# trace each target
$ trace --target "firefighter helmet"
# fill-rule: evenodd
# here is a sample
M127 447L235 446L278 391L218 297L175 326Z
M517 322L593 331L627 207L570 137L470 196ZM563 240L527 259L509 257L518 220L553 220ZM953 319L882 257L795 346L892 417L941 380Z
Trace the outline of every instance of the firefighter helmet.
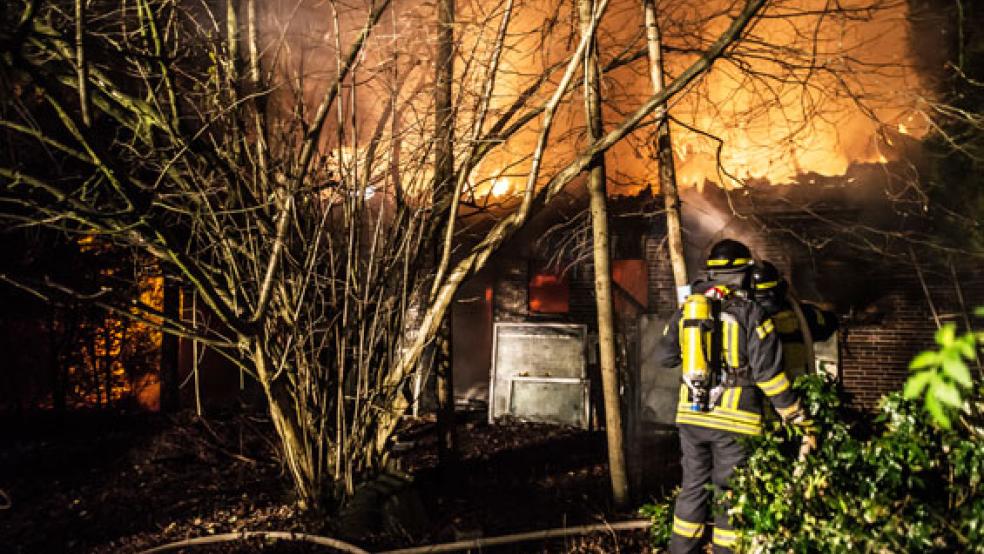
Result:
M785 297L788 286L786 281L774 264L768 261L762 261L753 268L751 275L753 297L767 308L773 304L778 305Z
M750 268L754 263L750 250L743 243L730 239L726 239L718 242L712 247L708 256L705 266L707 270L722 273L744 271Z
M765 291L779 287L782 277L775 265L768 261L763 261L754 267L752 274L752 280L753 288L756 293L760 291Z

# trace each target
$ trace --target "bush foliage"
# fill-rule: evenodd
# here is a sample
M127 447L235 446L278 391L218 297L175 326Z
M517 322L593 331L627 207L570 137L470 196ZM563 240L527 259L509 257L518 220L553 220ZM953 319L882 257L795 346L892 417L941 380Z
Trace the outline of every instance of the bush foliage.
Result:
M968 362L974 359L978 337L968 334L958 338L951 327L937 334L938 350L919 355L910 367L913 371L904 394L894 393L884 397L872 426L870 416L851 423L834 384L821 375L802 377L795 385L815 423L820 447L802 461L794 457L800 440L795 429L783 428L776 422L772 431L753 439L753 452L746 466L736 471L730 496L732 521L742 534L738 551L762 553L781 552L979 552L984 554L984 419L981 414L984 392L979 371ZM671 501L645 507L644 513L654 518L653 545L662 546L668 538L667 526L672 518Z

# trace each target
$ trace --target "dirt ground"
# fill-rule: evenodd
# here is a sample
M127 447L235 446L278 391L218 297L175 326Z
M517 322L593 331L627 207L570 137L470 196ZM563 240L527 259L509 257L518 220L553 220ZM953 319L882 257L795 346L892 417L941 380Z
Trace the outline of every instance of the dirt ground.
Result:
M0 428L0 489L10 497L10 507L0 510L0 552L134 552L181 539L246 530L300 531L348 540L371 551L456 540L636 518L635 513L614 511L608 499L607 461L602 433L518 422L489 426L481 414L463 415L459 431L461 461L453 472L438 472L430 421L410 421L402 435L398 458L403 477L387 477L367 486L337 517L297 510L287 479L276 458L268 421L236 411L199 417L186 413L173 418L152 414L71 414L62 422L33 420ZM482 552L647 552L646 535L641 531L516 544ZM330 550L299 543L254 541L212 545L187 552L324 552ZM669 467L647 483L638 503L672 485L676 469ZM673 449L660 442L656 450Z

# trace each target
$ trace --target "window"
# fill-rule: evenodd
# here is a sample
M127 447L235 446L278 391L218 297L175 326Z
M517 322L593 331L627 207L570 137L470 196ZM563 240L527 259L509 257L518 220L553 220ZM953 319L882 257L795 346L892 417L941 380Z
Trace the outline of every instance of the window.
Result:
M552 314L569 313L569 304L570 290L566 277L550 273L537 273L532 276L529 286L529 309L531 313Z

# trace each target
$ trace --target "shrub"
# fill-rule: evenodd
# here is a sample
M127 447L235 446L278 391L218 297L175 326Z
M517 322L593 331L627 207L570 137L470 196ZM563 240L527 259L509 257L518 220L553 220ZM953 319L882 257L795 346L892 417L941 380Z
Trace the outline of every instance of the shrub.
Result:
M883 398L873 426L866 428L863 420L852 423L844 410L835 385L822 375L800 377L795 386L813 418L820 447L802 461L793 456L799 443L798 431L774 423L772 431L752 440L753 453L745 466L736 471L730 496L730 513L736 528L743 530L738 551L759 553L816 552L984 552L984 419L981 414L984 386L968 366L975 353L978 338L969 333L957 338L953 327L946 327L937 334L938 350L918 355L911 365L912 372L904 393L893 393ZM646 514L654 518L654 546L664 546L669 534L665 530L673 515L668 503L648 506Z

